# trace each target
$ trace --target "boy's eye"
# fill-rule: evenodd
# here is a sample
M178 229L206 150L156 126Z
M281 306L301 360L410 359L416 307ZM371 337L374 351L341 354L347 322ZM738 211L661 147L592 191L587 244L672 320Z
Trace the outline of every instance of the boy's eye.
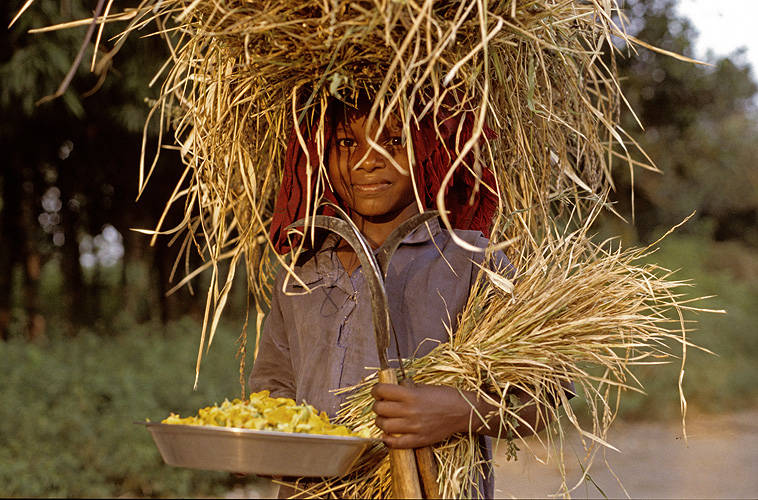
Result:
M404 142L401 136L393 136L395 137L390 137L385 143L386 146L393 147L399 147L404 145Z
M339 138L337 141L338 146L346 148L351 148L356 146L356 141L353 139L346 137L344 138Z

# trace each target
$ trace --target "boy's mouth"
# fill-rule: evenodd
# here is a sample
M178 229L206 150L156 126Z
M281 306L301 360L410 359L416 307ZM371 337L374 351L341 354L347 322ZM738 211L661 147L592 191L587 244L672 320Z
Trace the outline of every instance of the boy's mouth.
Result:
M354 183L352 186L354 191L365 194L376 194L381 192L387 189L391 186L391 182L387 181L379 180L363 183Z

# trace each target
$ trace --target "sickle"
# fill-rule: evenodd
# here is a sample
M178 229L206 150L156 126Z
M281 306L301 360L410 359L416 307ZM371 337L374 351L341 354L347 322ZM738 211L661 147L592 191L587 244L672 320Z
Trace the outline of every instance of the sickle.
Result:
M369 244L349 217L341 208L329 203L342 218L319 215L313 216L308 220L311 225L331 231L345 239L355 252L364 270L371 296L373 325L381 369L378 373L379 383L398 384L394 370L389 367L386 351L389 346L389 335L392 328L384 282L387 272L390 259L402 241L415 229L427 221L439 215L439 211L430 211L416 214L395 228L374 256ZM427 498L439 498L439 491L436 479L436 463L430 446L419 449L391 449L389 453L395 498L422 498L422 484ZM405 377L402 360L399 351L399 345L396 337L395 341L398 348L398 358L406 385L413 386L412 379ZM305 226L305 218L288 225L287 230L300 226Z
M387 351L391 326L388 307L388 302L380 268L368 243L351 222L331 216L316 215L309 219L309 224L335 233L347 241L354 250L365 273L371 298L373 326L381 370L389 369ZM304 225L306 220L302 219L290 225L287 229Z

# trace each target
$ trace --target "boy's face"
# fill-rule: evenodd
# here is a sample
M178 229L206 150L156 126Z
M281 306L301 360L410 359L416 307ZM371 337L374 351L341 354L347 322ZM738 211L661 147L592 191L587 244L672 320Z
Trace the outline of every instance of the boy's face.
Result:
M388 121L380 135L376 138L377 122L367 123L368 113L361 109L348 112L347 119L337 125L334 139L330 145L328 166L329 176L336 194L353 214L367 220L380 222L410 217L404 216L407 212L414 213L416 203L410 173L410 164L400 122L394 116ZM384 152L369 146L368 138L371 138L383 148ZM401 173L385 155L389 156L407 173Z

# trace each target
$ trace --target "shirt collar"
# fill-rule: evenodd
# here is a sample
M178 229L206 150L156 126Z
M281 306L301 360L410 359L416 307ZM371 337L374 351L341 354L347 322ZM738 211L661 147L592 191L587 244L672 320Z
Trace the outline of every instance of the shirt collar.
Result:
M331 232L325 239L316 255L302 266L298 274L300 278L305 284L309 285L314 283L325 277L335 282L341 269L335 250L341 238L337 235ZM415 229L402 240L401 245L416 245L425 243L431 240L441 232L441 226L438 218L433 218Z
M401 244L421 244L429 241L441 232L441 226L438 218L435 217L416 228L402 240ZM326 251L334 252L340 240L339 236L331 232L326 238L319 253ZM376 254L378 249L373 252Z
M441 232L441 228L439 218L436 217L418 227L402 240L402 244L421 244L429 241Z

